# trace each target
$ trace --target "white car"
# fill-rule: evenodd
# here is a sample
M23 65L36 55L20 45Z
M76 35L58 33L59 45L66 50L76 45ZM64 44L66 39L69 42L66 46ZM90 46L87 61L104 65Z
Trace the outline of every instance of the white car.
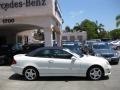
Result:
M117 41L113 41L109 43L112 44L112 48L114 49L118 49L116 50L120 49L120 40L115 40Z
M106 59L99 57L87 55L79 55L73 52L68 49L65 49L56 47L43 47L45 48L40 48L33 51L27 54L23 54L15 55L14 58L13 62L11 66L14 72L21 75L24 75L27 80L34 80L38 78L40 76L78 76L87 77L91 79L92 80L98 80L105 76L109 76L111 73L111 67L109 63Z

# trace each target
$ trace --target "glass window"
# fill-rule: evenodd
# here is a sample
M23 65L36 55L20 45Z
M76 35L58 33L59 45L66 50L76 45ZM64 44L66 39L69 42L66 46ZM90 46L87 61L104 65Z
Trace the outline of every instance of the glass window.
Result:
M67 37L68 36L62 36L62 40L68 40Z
M70 41L74 41L75 40L75 36L70 36Z
M28 36L24 36L25 42L25 44L28 44Z
M22 36L17 36L17 43L22 43Z
M98 45L93 45L93 48L96 49L109 49L109 45L105 44L100 44Z
M65 51L61 50L53 50L53 57L56 58L69 59L71 59L72 56L73 55Z
M52 57L52 53L51 50L41 50L37 52L33 55L36 57L40 57L51 58Z

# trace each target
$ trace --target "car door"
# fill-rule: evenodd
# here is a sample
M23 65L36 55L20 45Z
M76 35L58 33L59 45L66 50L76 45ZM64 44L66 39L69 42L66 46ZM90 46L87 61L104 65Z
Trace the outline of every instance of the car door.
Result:
M38 65L39 71L41 74L42 76L42 74L46 74L51 73L50 70L49 66L50 68L50 62L52 59L51 50L47 49L45 49L35 52L34 57L34 59L36 62L37 67Z
M53 50L52 51L52 57L50 61L49 62L49 69L52 75L53 74L57 76L62 75L67 76L75 74L81 72L79 71L80 69L80 65L79 61L75 60L74 62L71 58L73 57L73 55L65 51L57 49Z

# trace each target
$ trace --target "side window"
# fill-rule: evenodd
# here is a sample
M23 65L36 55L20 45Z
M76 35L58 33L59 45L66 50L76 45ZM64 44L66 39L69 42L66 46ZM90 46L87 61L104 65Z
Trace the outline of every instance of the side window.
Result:
M71 59L72 56L73 55L65 51L61 50L54 50L53 53L53 57L56 58L67 59Z
M51 58L52 56L51 50L43 50L36 52L34 56L36 57L40 57Z

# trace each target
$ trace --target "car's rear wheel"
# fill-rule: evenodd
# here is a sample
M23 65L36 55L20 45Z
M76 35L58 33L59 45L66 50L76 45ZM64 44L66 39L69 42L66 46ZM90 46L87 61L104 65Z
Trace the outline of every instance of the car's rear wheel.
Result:
M0 56L0 65L4 65L5 63L5 56Z
M0 65L4 65L5 63L4 59L1 59L0 61Z
M96 67L91 67L88 71L87 75L89 79L94 80L100 80L102 78L104 73L103 74L103 70L99 67L94 66Z
M39 77L39 73L38 72L35 68L31 67L29 67L24 70L24 75L27 80L31 81L35 80Z

